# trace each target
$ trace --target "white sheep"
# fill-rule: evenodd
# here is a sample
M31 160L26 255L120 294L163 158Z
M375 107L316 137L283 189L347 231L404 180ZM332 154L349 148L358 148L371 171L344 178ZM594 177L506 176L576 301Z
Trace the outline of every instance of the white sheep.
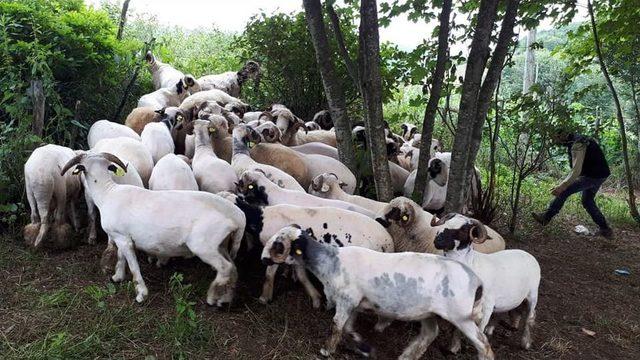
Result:
M313 122L318 125L320 129L325 130L329 130L334 127L333 121L331 115L331 113L327 110L321 110L314 115L312 121Z
M194 119L198 113L203 104L216 104L230 111L242 114L249 109L249 105L234 97L218 89L213 89L211 90L204 90L191 95L184 99L179 106L187 115L189 119Z
M122 137L128 137L141 142L141 137L134 130L127 126L107 120L99 120L93 123L89 129L87 137L87 141L89 148L93 148L97 142L103 139Z
M251 204L262 206L285 204L312 207L334 207L356 212L372 218L376 218L376 213L359 206L341 200L327 199L311 195L306 193L284 189L271 182L260 170L251 170L243 173L240 177L237 188L238 192L244 195L244 199Z
M145 57L152 75L152 80L155 90L163 88L168 88L174 86L177 82L182 80L185 74L168 64L162 62L155 57L151 51L148 51Z
M323 143L317 142L309 142L301 145L291 146L291 148L301 153L306 154L315 154L327 156L335 159L340 161L338 151L335 147Z
M413 124L407 123L403 123L402 125L401 123L402 134L402 138L406 141L408 141L412 139L415 134L418 134L418 130L420 130Z
M304 128L308 130L308 131L312 131L321 130L320 125L313 121L310 121L305 123Z
M188 91L183 87L185 86L181 78L180 80L171 86L160 88L150 93L143 95L138 101L137 107L149 107L157 110L168 107L178 107L189 95Z
M173 153L175 148L174 142L171 135L170 130L165 123L157 122L153 122L145 125L141 135L142 142L147 148L151 154L155 165L163 156Z
M73 167L75 173L83 173L86 179L87 188L101 212L101 223L110 240L117 246L117 258L116 271L112 278L115 283L124 280L126 262L136 284L136 301L141 302L148 296L148 290L142 277L136 256L136 249L158 258L178 257L195 255L216 270L216 276L207 293L207 304L220 306L232 300L237 276L237 271L231 259L235 257L244 233L245 219L244 214L230 202L218 196L204 192L188 191L152 191L132 186L115 184L108 172L117 172L119 167L126 170L126 166L116 156L104 153L99 155L79 155L69 161L62 170L62 174Z
M443 208L446 199L448 175L449 175L449 165L451 157L451 153L436 153L434 157L429 160L428 165L428 174L427 183L423 195L422 207L431 212L438 211ZM411 197L415 187L415 181L418 170L413 170L407 179L404 186L404 196Z
M221 191L234 191L238 177L232 166L227 162L217 157L212 147L210 136L210 132L215 131L215 127L207 120L194 120L195 152L191 165L200 190L210 192L215 194Z
M197 191L199 190L198 185L192 170L187 162L186 162L175 154L167 154L160 159L154 166L149 182L149 190L186 190Z
M79 218L74 200L78 198L81 190L81 185L79 179L71 175L61 176L59 170L64 164L75 156L74 151L66 147L50 144L35 149L29 157L24 166L25 188L27 197L31 211L31 222L24 227L24 236L26 244L39 248L49 231L53 219L54 240L59 247L67 247L71 241L71 231L67 217L70 217L76 230L80 227Z
M224 91L230 95L236 97L240 96L242 86L249 78L254 79L257 85L260 75L260 67L258 63L254 61L247 61L241 70L237 72L232 71L214 75L207 75L198 79L198 82L203 90L207 90L216 89Z
M327 199L334 199L344 201L364 208L377 214L388 205L388 203L376 201L362 196L348 194L342 189L346 184L340 181L336 175L331 173L324 173L315 177L312 181L309 191L310 194Z
M262 208L248 203L240 197L228 194L227 199L235 203L245 214L247 221L246 232L263 245L280 229L292 223L297 223L318 237L318 241L322 241L333 246L341 247L346 246L357 246L384 252L394 252L393 240L387 231L374 220L364 215L352 211L330 207L305 207L281 204ZM320 304L320 295L309 281L302 267L295 267L296 275L311 298L314 308L318 308ZM266 303L272 300L274 280L278 266L267 267L265 281L260 301Z
M535 317L541 273L539 264L535 258L527 252L518 249L500 251L490 254L480 253L473 249L472 244L477 244L492 240L488 235L484 225L477 220L458 214L452 213L433 223L433 226L447 225L447 227L438 231L435 240L435 247L443 251L445 257L458 261L470 267L481 279L484 287L483 304L483 317L480 326L481 332L487 326L492 314L509 312L518 309L524 301L528 304L528 310L521 343L523 348L529 349L531 345L531 331L535 323ZM452 344L451 351L456 353L460 348L460 337L456 331ZM518 313L515 323L517 329L520 318Z
M404 197L398 197L391 200L389 204L379 211L377 221L381 223L393 237L396 251L407 251L433 253L441 254L441 251L436 249L434 244L435 236L440 227L432 227L431 222L434 216L428 212L423 210L416 202ZM473 245L476 250L483 253L493 253L505 249L505 241L497 232L486 226L489 235L494 241ZM447 224L441 226L446 228Z
M268 178L279 186L287 189L305 192L304 188L291 176L283 171L273 166L258 163L250 157L250 147L261 141L260 135L253 129L241 123L233 129L232 140L233 154L231 163L238 177L247 170L261 169L265 173Z
M482 305L484 298L482 281L467 266L443 257L429 254L403 253L386 254L355 246L336 248L318 241L299 226L293 225L279 230L267 241L261 256L266 265L288 263L303 266L311 272L322 282L328 302L335 303L335 312L331 333L320 353L324 356L332 356L343 337L343 331L356 343L356 348L362 355L370 355L371 348L354 329L358 311L371 311L386 318L407 321L419 321L421 325L420 333L404 350L399 359L419 359L438 334L437 316L453 324L470 339L477 351L480 359L493 359L494 355L487 339L478 326L482 313Z
M283 107L276 107L271 112L272 120L282 132L281 141L284 145L291 146L299 145L311 142L320 142L335 147L337 146L336 136L335 131L321 130L309 131L304 128L305 123L288 109ZM302 127L305 131L299 131Z
M154 164L152 156L150 152L144 144L140 141L136 141L132 139L123 137L102 139L93 146L91 150L98 152L109 152L127 161L132 163L140 177L145 187L147 186Z

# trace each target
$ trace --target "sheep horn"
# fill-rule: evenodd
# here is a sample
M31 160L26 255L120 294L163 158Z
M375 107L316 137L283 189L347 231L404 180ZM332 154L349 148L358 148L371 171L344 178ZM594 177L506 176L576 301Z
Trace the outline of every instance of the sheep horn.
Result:
M291 241L287 238L285 238L279 243L283 245L283 250L281 253L277 253L274 248L276 243L273 244L270 250L270 255L272 260L276 263L282 263L285 261L289 254L291 246Z
M431 221L431 225L432 227L444 225L446 222L457 215L456 213L448 213L443 217L438 220L435 220L438 218L435 216L433 216Z
M104 152L100 153L100 157L101 156L107 160L116 164L123 169L126 174L127 171L127 165L126 165L116 156L110 153Z
M472 240L475 243L480 244L484 243L487 239L487 232L486 228L483 223L475 219L470 219L471 224L474 225L470 228L469 232L469 236ZM474 228L478 228L479 236L474 236L473 233Z
M322 187L324 181L324 177L323 176L319 176L317 177L312 181L311 186L314 191L320 191L320 190ZM317 182L316 181L317 178Z
M68 161L65 165L61 171L61 176L64 176L67 171L72 167L76 165L86 157L86 153L82 153L77 155Z

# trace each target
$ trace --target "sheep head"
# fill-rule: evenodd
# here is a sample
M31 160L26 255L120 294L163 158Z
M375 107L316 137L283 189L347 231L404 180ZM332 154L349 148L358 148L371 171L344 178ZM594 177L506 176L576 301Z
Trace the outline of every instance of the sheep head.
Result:
M447 251L461 250L469 247L472 243L481 244L490 238L487 233L486 227L480 221L455 213L450 213L441 219L436 221L434 216L431 222L432 227L441 226L446 226L436 232L435 242L434 242L436 249Z
M212 139L221 139L227 137L229 132L229 124L227 120L223 116L217 115L210 115L207 117L209 121L208 131Z
M327 130L331 129L334 125L331 116L330 112L327 110L322 110L315 114L312 121L317 124L321 128L319 129Z
M114 173L118 174L118 169L113 163L117 164L126 174L127 170L127 166L116 156L109 153L103 152L98 154L88 153L82 153L75 156L67 162L61 171L61 176L64 176L67 171L72 167L76 166L71 174L78 175L81 173L86 173L89 166L96 164L102 166L104 165L106 169Z
M317 130L321 130L321 128L319 124L314 121L308 121L310 122L306 122L305 125L306 128L311 131Z
M166 107L159 110L154 111L160 116L159 121L165 124L171 132L175 128L179 127L182 128L185 118L184 112L180 108L176 107Z
M430 179L432 179L437 185L442 186L446 186L448 179L448 174L449 172L447 164L441 160L437 158L433 158L429 160L428 172Z
M246 201L251 204L261 206L265 206L269 205L268 199L268 195L266 194L265 187L270 181L262 169L246 170L240 177L239 181L236 184L237 193L243 194Z
M335 187L339 187L341 188L347 185L346 183L340 181L337 175L333 173L325 173L318 175L312 180L309 191L311 194L322 197L326 197L329 192Z
M269 143L274 143L280 141L281 133L280 129L273 123L268 122L260 125L256 127L256 131L261 135L264 142Z
M405 197L397 197L391 201L388 205L383 208L376 219L380 223L387 228L388 228L394 225L403 228L411 227L414 223L418 211L422 211L422 209L413 201Z
M316 241L307 232L303 230L296 223L283 228L270 238L265 245L261 256L262 261L265 265L269 265L286 263L291 264L295 262L302 263L304 258L304 254L306 250L306 244L310 241Z
M255 144L260 143L262 139L259 133L252 128L244 124L240 124L235 126L232 132L234 140L237 140L241 142L245 145L250 148Z

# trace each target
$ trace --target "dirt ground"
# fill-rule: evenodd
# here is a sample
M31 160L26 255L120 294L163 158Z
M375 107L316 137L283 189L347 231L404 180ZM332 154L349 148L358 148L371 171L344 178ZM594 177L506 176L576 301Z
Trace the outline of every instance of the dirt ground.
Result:
M198 260L177 260L160 269L141 260L142 271L150 291L150 298L142 305L135 304L132 287L126 284L110 286L108 277L101 273L98 262L104 243L96 247L85 245L70 251L49 250L35 253L25 248L18 238L0 238L0 357L7 358L173 358L252 359L315 358L330 329L332 311L313 309L301 288L289 279L277 277L274 303L265 306L258 302L264 271L261 265L256 264L257 254L244 254L238 261L240 276L236 299L231 309L219 310L208 307L204 301L206 288L214 273ZM515 240L507 238L508 247L524 249L537 257L543 272L533 349L528 351L519 349L519 335L499 326L490 341L498 359L640 359L640 233L637 229L617 230L615 240L572 234L570 222L558 222L555 228L533 228ZM378 359L395 359L418 330L417 324L395 322L381 334L373 332L374 317L361 315L356 326L374 348ZM175 323L175 303L169 288L169 279L174 272L184 273L184 284L192 284L195 311L200 320L194 333L182 338L175 335L179 330ZM476 359L475 350L466 343L459 355L446 354L443 350L448 342L448 330L444 329L423 358L436 359ZM334 358L349 359L358 357L343 346ZM624 277L613 273L618 268L627 268L632 274ZM106 294L95 296L95 288L105 289ZM595 332L591 337L582 329Z

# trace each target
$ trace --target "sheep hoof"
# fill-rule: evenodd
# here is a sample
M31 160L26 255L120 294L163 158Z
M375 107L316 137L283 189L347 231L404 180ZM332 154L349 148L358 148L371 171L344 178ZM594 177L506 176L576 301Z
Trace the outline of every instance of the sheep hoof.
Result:
M138 286L137 287L137 293L136 300L138 303L142 303L144 301L148 294L148 291L146 287Z
M270 303L271 301L271 299L261 296L258 300L261 304L266 305Z
M114 274L111 278L111 279L114 283L118 283L123 281L124 279L124 275ZM105 270L103 267L103 271Z
M460 351L461 347L461 342L456 342L456 343L451 345L448 350L448 352L452 354L456 354Z
M25 244L28 246L33 246L34 243L40 228L40 223L30 223L32 224L27 224L24 228L23 233Z
M521 345L523 349L528 350L530 350L531 346L531 341L528 339L522 339Z
M54 234L55 246L59 249L67 249L73 247L72 229L71 225L65 223L54 227Z
M320 354L325 357L330 357L331 355L331 353L327 350L323 348L320 349Z
M319 309L321 305L321 302L319 298L314 298L312 301L312 305L314 309Z

